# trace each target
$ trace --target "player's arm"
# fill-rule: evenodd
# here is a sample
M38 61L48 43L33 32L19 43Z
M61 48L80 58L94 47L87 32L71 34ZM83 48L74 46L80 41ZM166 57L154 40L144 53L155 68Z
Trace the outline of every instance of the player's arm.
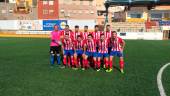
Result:
M60 40L62 41L62 46L61 46L63 50L63 55L64 53L64 39Z
M74 52L76 52L76 45L77 47L76 43L77 44L75 40L73 43Z
M121 43L122 50L124 50L125 46L125 41L123 39Z
M86 45L87 47L86 43L86 39L83 43L83 49L85 52L86 49Z

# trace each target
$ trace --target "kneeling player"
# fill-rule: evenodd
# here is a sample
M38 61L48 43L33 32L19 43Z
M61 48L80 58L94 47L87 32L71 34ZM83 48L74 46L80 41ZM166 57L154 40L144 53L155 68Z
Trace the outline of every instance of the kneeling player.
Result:
M84 69L84 68L89 66L87 58L91 56L93 57L94 65L95 66L97 65L96 58L97 57L96 46L97 45L95 40L93 38L92 34L89 34L87 40L86 39L84 43L85 49L85 53L83 65L83 71ZM95 68L96 68L97 67L95 67Z
M119 57L120 61L119 59L120 69L121 73L124 73L124 69L123 71L124 67L124 63L123 52L125 45L125 43L123 39L117 36L117 34L114 30L111 35L111 39L110 37L111 41L110 39L112 48L110 55L110 65L112 62L112 58L115 56Z
M74 60L75 67L78 68L83 61L83 57L84 49L83 51L84 46L83 45L83 41L81 35L78 35L77 38L76 42L75 40L74 49L75 49ZM82 67L83 67L83 66L82 65Z
M102 58L104 58L104 62L106 69L106 73L108 69L108 63L109 65L108 60L109 56L108 51L108 42L109 44L108 39L105 39L105 35L103 34L101 34L100 38L97 43L99 49L98 52L98 57L97 62L98 60L97 65L97 71L100 71L100 68L101 62L100 62Z
M65 34L65 36L63 40L62 41L63 46L62 46L64 50L63 55L64 53L64 56L63 63L65 67L68 63L68 67L74 66L73 57L74 53L73 46L73 41L70 37L69 39L69 34ZM70 61L71 61L71 62L70 63Z

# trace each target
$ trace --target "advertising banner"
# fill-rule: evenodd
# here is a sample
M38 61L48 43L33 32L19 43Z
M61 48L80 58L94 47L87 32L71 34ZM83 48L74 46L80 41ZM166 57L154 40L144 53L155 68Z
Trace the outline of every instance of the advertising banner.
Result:
M64 29L66 24L67 24L67 20L43 20L43 30L46 31L52 31L54 27L54 25L58 25L59 26L59 30L60 30Z

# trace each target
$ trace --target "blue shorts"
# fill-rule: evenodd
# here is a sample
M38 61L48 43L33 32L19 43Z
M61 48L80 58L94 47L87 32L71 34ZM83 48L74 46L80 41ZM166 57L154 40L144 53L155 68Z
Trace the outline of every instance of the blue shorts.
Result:
M82 50L76 50L76 54L79 55L81 55L85 52Z
M85 55L90 56L97 57L98 53L96 52L90 52L86 51L85 54Z
M111 51L110 55L112 56L123 57L123 53L119 51Z
M109 54L107 53L98 53L98 57L109 57Z
M74 51L72 50L64 50L64 55L69 55L73 56L74 55Z
M111 52L112 47L108 47L108 54L112 53Z

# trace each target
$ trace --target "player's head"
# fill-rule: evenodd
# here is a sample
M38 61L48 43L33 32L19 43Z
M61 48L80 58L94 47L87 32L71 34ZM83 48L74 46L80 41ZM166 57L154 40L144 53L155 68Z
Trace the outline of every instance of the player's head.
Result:
M117 36L117 32L116 31L112 31L111 36L112 38L116 38Z
M92 34L89 34L87 39L88 39L90 42L93 38Z
M95 25L95 32L99 31L99 26L97 25Z
M69 34L65 34L65 36L64 36L67 41L69 38Z
M69 25L65 25L65 30L69 30Z
M81 35L77 35L77 39L78 41L82 41Z
M84 26L84 32L88 32L88 26Z
M58 25L54 25L54 31L58 31Z
M106 31L110 31L110 25L106 25Z
M105 36L106 35L102 34L101 33L100 38L103 42L105 40Z
M75 32L78 32L79 30L79 26L77 24L75 27Z

